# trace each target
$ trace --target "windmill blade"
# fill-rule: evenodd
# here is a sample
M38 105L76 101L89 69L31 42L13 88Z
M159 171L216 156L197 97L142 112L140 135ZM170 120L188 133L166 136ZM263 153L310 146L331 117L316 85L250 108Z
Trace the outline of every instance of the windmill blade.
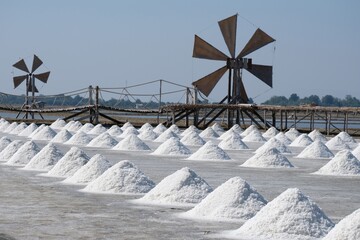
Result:
M33 76L39 80L45 83L47 83L48 77L49 79L50 71L47 71L49 72L45 72L40 74L34 74Z
M14 67L23 71L29 73L29 71L25 63L24 59L21 59L21 60L14 64L13 63L13 67Z
M253 52L270 43L276 40L274 39L268 35L259 28L258 28L238 56L238 58L241 58Z
M13 77L14 87L14 89L18 87L23 81L27 79L28 75L23 75L21 76Z
M193 87L194 86L201 92L206 96L208 97L211 92L217 83L225 73L227 71L227 67L225 66L208 75L192 83Z
M32 81L29 81L28 89L27 90L28 92L32 92L33 91L32 86ZM38 93L39 92L34 83L34 92Z
M241 78L239 82L240 84L240 98L244 103L248 103L249 101L248 96L246 92L245 87Z
M32 73L41 66L43 62L34 54L33 65L32 64L32 69L31 73Z
M194 46L193 53L193 57L198 58L208 59L213 60L222 60L226 61L228 57L223 53L219 50L214 47L210 44L196 35L195 36Z
M230 54L232 58L235 58L235 51L236 39L237 19L237 15L235 15L218 22L220 28L224 39L227 46L229 50Z
M266 84L271 87L272 87L272 66L271 66L252 64L251 70L250 68L245 69L261 80Z

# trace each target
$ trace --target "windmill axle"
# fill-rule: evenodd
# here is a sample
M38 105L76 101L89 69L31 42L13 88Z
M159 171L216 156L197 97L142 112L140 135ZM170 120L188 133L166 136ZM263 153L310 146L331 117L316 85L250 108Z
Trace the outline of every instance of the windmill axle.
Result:
M227 61L227 68L230 69L251 69L252 67L252 59L250 58L228 58Z

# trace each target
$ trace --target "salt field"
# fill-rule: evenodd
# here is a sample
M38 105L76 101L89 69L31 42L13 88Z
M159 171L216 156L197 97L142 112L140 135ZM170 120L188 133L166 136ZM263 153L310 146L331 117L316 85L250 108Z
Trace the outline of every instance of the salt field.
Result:
M21 123L11 124L1 118L0 123L0 190L0 233L15 239L229 239L360 239L359 211L360 207L360 163L358 159L359 140L343 133L336 136L323 136L316 132L309 136L301 135L294 129L286 133L279 134L273 129L266 134L252 126L247 129L238 129L227 132L217 125L202 131L191 127L187 130L172 126L168 131L161 125L157 127L146 124L143 128L135 129L130 123L108 130L101 126L82 125L78 122L65 123L58 121L47 127L26 126ZM342 143L347 144L347 149L341 148ZM311 145L310 139L319 139ZM224 150L221 146L231 146ZM197 141L191 141L191 136Z

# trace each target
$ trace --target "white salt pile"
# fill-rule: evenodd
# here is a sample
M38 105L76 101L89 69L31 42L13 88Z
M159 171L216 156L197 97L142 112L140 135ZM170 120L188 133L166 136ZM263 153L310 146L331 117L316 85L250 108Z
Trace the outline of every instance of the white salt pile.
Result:
M246 142L266 142L266 140L262 135L260 131L256 129L257 130L254 130L248 133L242 140Z
M320 140L320 141L325 143L326 142L328 141L326 137L322 134L321 133L318 129L314 129L313 131L308 134L308 135L313 141Z
M11 139L5 136L4 136L0 138L0 152L2 151L12 142Z
M66 142L73 136L67 129L63 128L64 129L60 130L54 138L49 141L51 142L60 143L64 143Z
M0 129L0 131L4 132L6 128L8 128L10 125L10 123L5 120L6 121L1 122Z
M9 165L20 166L26 165L40 150L40 149L35 142L31 141L27 141L21 146L5 164Z
M315 141L304 149L297 157L298 158L331 158L335 156L333 154L323 142L319 140L317 140Z
M312 139L306 134L302 134L298 136L289 146L296 147L304 147L308 146L312 143L313 143Z
M223 133L218 139L223 140L234 135L237 135L241 138L239 133L238 133L231 129L229 129L229 130Z
M128 127L127 127L119 137L121 138L125 138L130 135L139 135L139 133L134 127L130 126Z
M66 126L66 122L65 121L61 119L57 119L57 120L53 122L50 126L51 128L56 129L61 129Z
M246 136L251 132L255 131L259 131L259 130L255 125L251 125L245 129L240 135L242 136L240 137L244 137Z
M202 139L196 131L189 131L187 134L182 137L180 141L184 144L186 145L193 146L201 146L205 144L206 142L203 138Z
M359 240L360 238L360 208L344 218L338 223L335 226L322 240Z
M360 161L348 150L342 150L337 153L330 161L316 172L313 174L328 175L360 175Z
M127 122L124 124L123 125L121 128L122 131L123 129L123 131L128 128L131 127L133 128L134 126L129 122Z
M234 132L234 134L221 141L218 145L221 149L228 150L240 150L249 149L247 145L242 141L240 135ZM226 133L222 134L225 135Z
M106 159L106 157L100 154L96 154L83 166L79 169L71 176L64 180L63 182L67 183L80 184L87 184L94 180L104 173L107 169L108 170L111 166L110 162Z
M206 143L201 147L187 159L190 160L230 160L230 158L226 152L211 141L209 141Z
M238 124L234 124L236 125L233 125L230 129L239 134L240 134L244 131L243 130Z
M94 125L91 123L85 123L79 130L79 131L83 131L84 133L88 133L90 131L94 128Z
M219 136L225 132L223 128L222 128L220 124L215 122L211 127Z
M267 204L267 201L251 186L244 180L239 177L233 177L218 187L192 209L184 213L180 214L181 217L211 220L219 221L236 220L244 221L253 217L261 208Z
M148 141L152 141L156 139L159 135L156 133L150 128L146 128L142 130L138 136L141 140Z
M359 160L360 160L360 145L358 145L352 152L353 155Z
M113 138L109 133L105 132L104 132L90 141L87 145L89 147L109 148L111 148L117 145L118 143L118 141Z
M270 127L265 133L264 132L262 136L265 138L271 138L277 135L279 132L276 128L272 126L273 127Z
M350 149L349 145L342 140L339 136L336 136L332 138L325 144L330 150L348 150Z
M42 129L32 136L32 139L35 140L44 140L46 141L50 140L56 136L58 134L55 131L48 126L46 126L42 128Z
M290 145L292 142L293 141L289 139L283 132L279 132L275 137L277 139L282 142L282 143L286 145Z
M173 137L178 138L179 138L177 134L172 131L170 130L172 129L167 129L167 130L160 134L154 141L155 142L164 142L169 139Z
M106 129L103 125L102 127L102 124L97 124L94 128L89 131L88 134L99 135L107 131L107 127Z
M82 126L81 122L77 121L73 121L73 120L69 122L64 126L66 127L63 127L69 131L71 131L75 132L79 130Z
M6 147L0 152L0 161L8 161L17 151L24 143L23 141L19 140L14 140Z
M38 128L36 128L33 132L28 135L29 138L31 138L35 135L45 127L47 126L45 124L41 124Z
M275 148L268 148L256 154L247 160L241 165L239 166L245 167L266 168L290 168L294 167L287 158L283 155Z
M15 129L8 133L12 134L17 135L28 127L29 126L25 123L23 122L19 124Z
M192 170L186 167L185 167L166 177L151 190L140 199L134 201L136 202L150 204L178 205L192 205L198 203L208 195L213 189L208 185L206 181L199 176Z
M156 184L150 179L134 165L134 164L127 160L124 160L114 165L107 170L101 175L93 181L88 184L83 190L87 192L104 193L110 193L133 194L140 194L149 192Z
M72 136L69 140L64 143L64 144L75 145L85 145L89 144L92 139L89 135L81 131L78 131L77 133Z
M18 125L18 123L16 122L14 122L10 124L7 128L3 130L3 132L8 133L14 130Z
M259 153L267 149L272 148L276 148L280 153L285 154L291 154L291 150L283 143L276 138L277 137L272 137L263 145L256 150L255 153Z
M157 125L153 130L153 131L159 135L166 131L168 129L161 123Z
M160 145L152 154L157 155L168 155L183 156L190 155L191 153L191 151L183 144L182 144L178 138L170 138Z
M191 132L195 132L199 134L201 131L193 125L190 126L181 133L181 136L184 136Z
M131 134L129 135L112 148L112 149L116 150L133 151L147 151L151 150L147 144L145 143L134 134Z
M138 132L140 133L145 130L153 130L154 129L151 124L147 123L143 124L140 128L139 130L138 128Z
M24 169L33 170L44 171L48 171L63 157L63 153L52 143L49 143L42 149L25 165Z
M218 138L219 136L219 135L213 128L209 127L207 128L200 133L199 136L203 138Z
M340 138L351 147L356 146L354 145L358 145L357 144L356 140L352 137L346 132L343 131L341 132L335 136L338 136Z
M292 141L293 141L299 136L300 136L301 133L296 129L295 128L291 128L285 133L286 137L287 137Z
M178 135L179 134L181 134L181 132L177 125L174 124L172 125L167 129L169 129L174 132L174 133Z
M35 131L38 127L35 123L31 123L29 126L18 134L19 136L23 136L27 137L28 136Z
M84 151L77 147L72 147L55 165L46 175L46 176L59 177L69 177L73 175L76 171L86 164L89 160L89 158Z
M111 128L106 131L113 137L119 137L123 132L119 126L115 125L111 126L113 127L109 127Z
M333 228L334 224L317 205L317 204L307 197L298 188L289 188L262 208L255 216L244 223L240 228L229 233L230 237L258 239L302 239L319 238L323 237Z

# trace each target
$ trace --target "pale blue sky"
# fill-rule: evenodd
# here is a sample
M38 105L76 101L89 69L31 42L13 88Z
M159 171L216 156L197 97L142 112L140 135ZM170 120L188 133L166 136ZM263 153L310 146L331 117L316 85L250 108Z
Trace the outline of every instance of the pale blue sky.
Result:
M13 89L12 77L22 72L13 69L12 64L22 58L31 63L33 53L37 54L46 64L41 70L51 70L51 75L47 85L38 82L37 86L43 94L56 94L93 85L104 87L119 87L161 79L167 80L190 86L192 82L222 66L221 62L193 59L192 55L194 34L198 35L224 52L228 53L216 22L238 13L238 52L258 26L278 41L274 44L268 45L251 56L256 64L274 64L274 85L272 89L249 75L244 74L244 82L249 96L259 103L275 95L288 96L296 92L302 97L314 94L321 96L330 94L341 98L348 94L360 98L360 1L310 0L298 1L276 0L271 1L197 0L168 1L164 0L142 1L123 1L107 0L103 1L73 0L52 1L44 0L0 0L0 66L1 92L16 94L24 94L24 86ZM226 76L210 95L210 101L217 101L226 95Z

